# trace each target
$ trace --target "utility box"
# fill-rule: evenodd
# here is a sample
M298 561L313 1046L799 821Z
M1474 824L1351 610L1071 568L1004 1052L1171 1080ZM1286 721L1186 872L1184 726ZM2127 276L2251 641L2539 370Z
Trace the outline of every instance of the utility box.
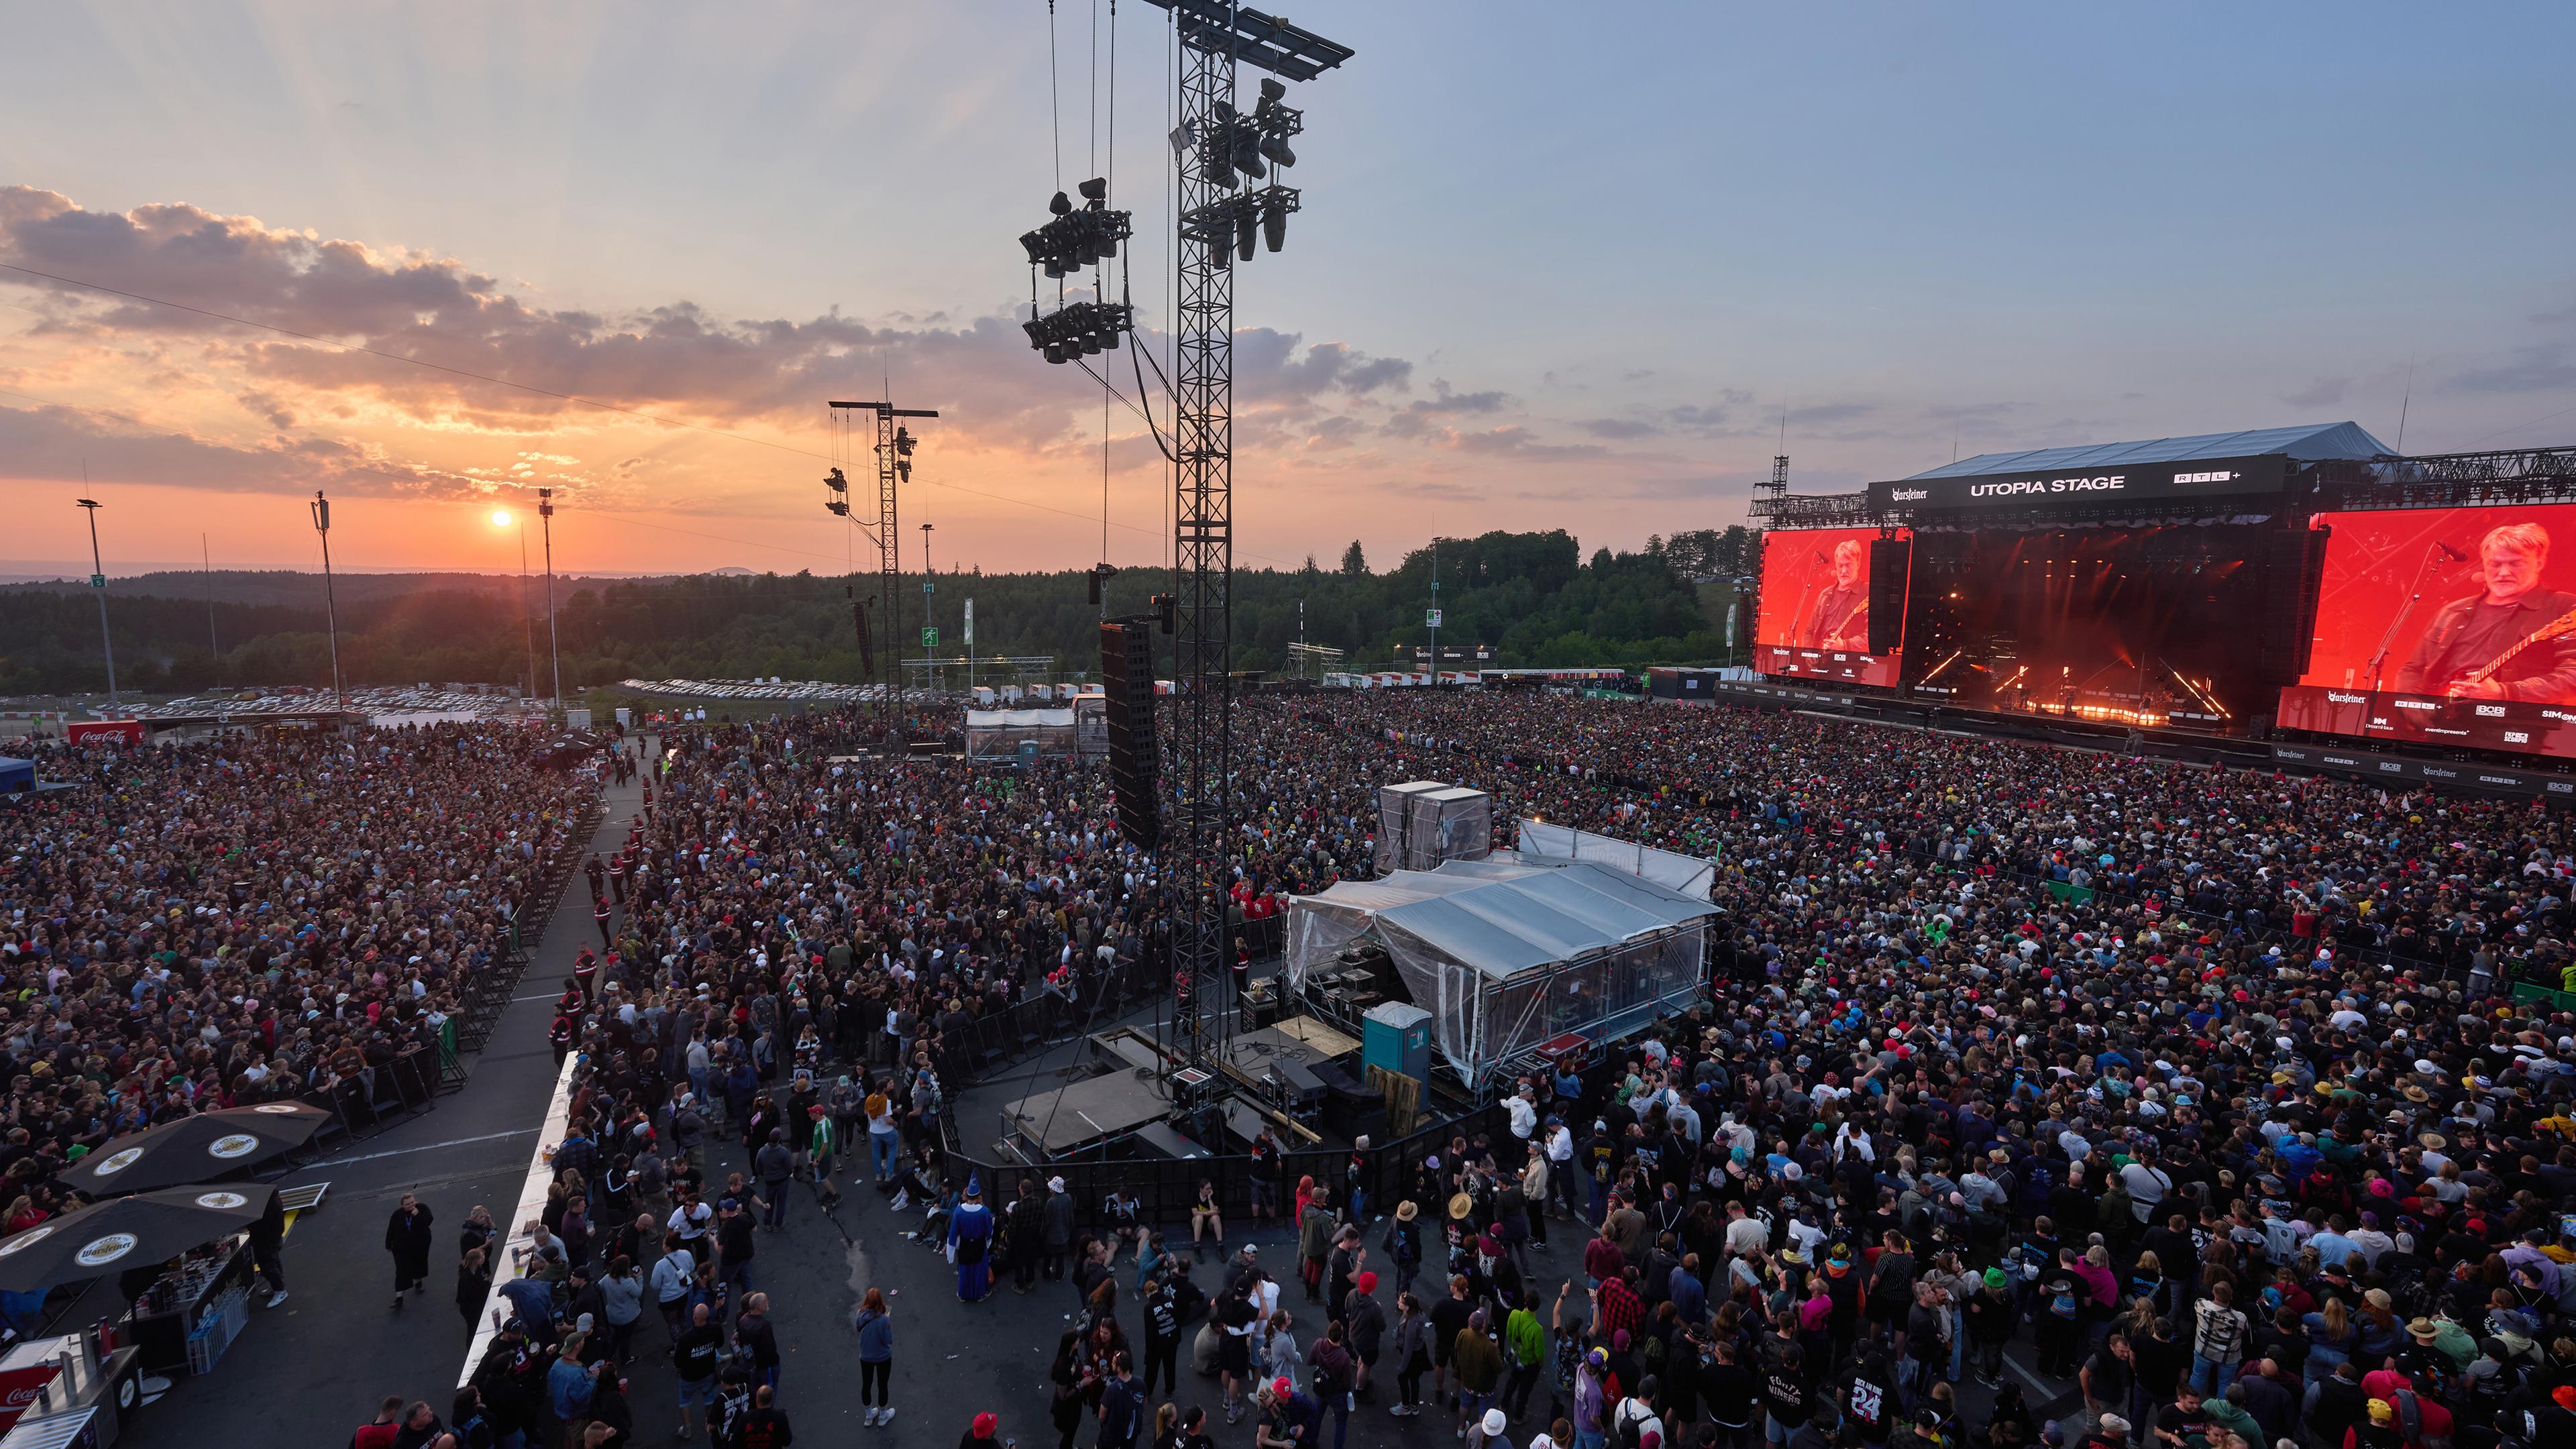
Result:
M1430 1074L1429 1012L1410 1003L1386 1002L1369 1009L1363 1016L1363 1067L1380 1068L1423 1085Z

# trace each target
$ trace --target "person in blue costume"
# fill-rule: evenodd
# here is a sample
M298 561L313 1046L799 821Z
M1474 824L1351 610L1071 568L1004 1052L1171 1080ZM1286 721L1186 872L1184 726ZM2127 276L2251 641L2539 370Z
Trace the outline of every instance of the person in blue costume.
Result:
M963 1199L951 1215L946 1238L957 1273L957 1291L961 1301L979 1302L991 1288L990 1251L994 1229L994 1217L981 1198L979 1177L970 1177Z

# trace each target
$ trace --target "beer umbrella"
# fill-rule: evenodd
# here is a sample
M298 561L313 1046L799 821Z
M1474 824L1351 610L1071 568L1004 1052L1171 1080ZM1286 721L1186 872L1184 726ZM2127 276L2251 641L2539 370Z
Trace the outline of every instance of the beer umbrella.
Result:
M0 1239L0 1292L40 1293L54 1286L132 1270L152 1268L178 1255L237 1233L262 1217L276 1191L270 1185L244 1184L229 1186L200 1185L135 1194L97 1203Z
M298 1102L275 1102L199 1113L112 1140L57 1175L64 1185L94 1199L213 1181L305 1143L332 1115L328 1110Z

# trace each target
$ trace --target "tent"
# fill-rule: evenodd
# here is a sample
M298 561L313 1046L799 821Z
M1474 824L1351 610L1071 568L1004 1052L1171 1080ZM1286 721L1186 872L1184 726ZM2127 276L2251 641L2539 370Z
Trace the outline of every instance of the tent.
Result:
M1705 943L1718 913L1712 905L1626 871L1586 860L1552 860L1514 853L1335 885L1319 895L1290 899L1286 964L1291 989L1302 989L1308 970L1327 969L1343 949L1367 935L1385 946L1412 1001L1433 1014L1433 1046L1467 1086L1479 1091L1497 1067L1539 1044L1569 1032L1609 1041L1679 1007L1702 986Z
M36 784L34 763L28 759L0 756L0 794L27 792L35 789Z
M1517 820L1517 848L1525 854L1548 858L1598 860L1702 900L1708 899L1714 879L1714 862L1525 817Z

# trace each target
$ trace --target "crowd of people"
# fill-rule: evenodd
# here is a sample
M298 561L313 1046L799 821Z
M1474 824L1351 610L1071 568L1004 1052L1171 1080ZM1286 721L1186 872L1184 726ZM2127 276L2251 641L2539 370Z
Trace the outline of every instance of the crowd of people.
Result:
M57 744L36 753L49 787L0 808L0 1206L0 1232L18 1234L78 1205L57 1174L109 1139L200 1111L291 1098L374 1100L376 1074L407 1052L433 1050L474 983L510 949L514 912L569 843L594 786L549 764L524 731L445 725L344 735L283 732L179 744Z
M1533 1077L1479 1133L1404 1157L1360 1151L1340 1179L1252 1188L1263 1168L1213 1175L1206 1217L1162 1224L1032 1183L992 1201L948 1151L940 1115L979 1068L974 1023L1046 992L1076 1003L1102 970L1168 961L1172 885L1116 836L1105 777L1057 762L1004 773L902 754L857 758L866 726L824 716L691 728L641 760L651 804L599 875L608 930L565 987L557 1034L584 1072L544 1221L465 1244L458 1303L470 1315L496 1250L526 1261L461 1421L589 1445L635 1434L621 1381L653 1309L691 1433L754 1449L786 1443L774 1326L746 1271L760 1238L859 1181L930 1215L919 1236L953 1252L960 1297L1071 1288L1047 1405L1060 1441L1195 1449L1249 1419L1255 1449L1345 1444L1350 1417L1433 1422L1480 1449L1893 1446L1897 1449L2565 1449L2576 1440L2576 1017L2515 985L2563 981L2576 841L2551 809L1751 712L1518 696L1386 695L1247 700L1224 890L1246 917L1368 869L1377 784L1435 777L1491 790L1501 837L1525 814L1713 859L1723 924L1706 1003L1581 1072ZM895 1320L878 1294L850 1322L870 1424L890 1419ZM1246 1200L1295 1234L1291 1245L1244 1243ZM714 1141L739 1142L741 1170L707 1166Z

